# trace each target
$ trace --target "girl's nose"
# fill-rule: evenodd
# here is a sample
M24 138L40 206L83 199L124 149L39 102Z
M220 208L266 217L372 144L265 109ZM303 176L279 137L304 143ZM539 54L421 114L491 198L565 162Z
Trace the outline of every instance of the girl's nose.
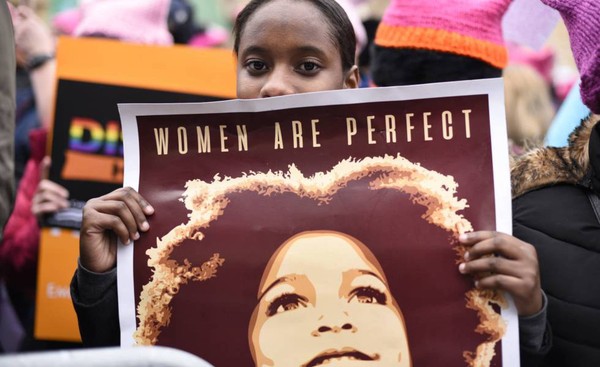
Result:
M294 91L291 83L292 75L282 68L275 68L269 75L264 85L262 86L259 97L262 98L280 96L292 94L294 93Z

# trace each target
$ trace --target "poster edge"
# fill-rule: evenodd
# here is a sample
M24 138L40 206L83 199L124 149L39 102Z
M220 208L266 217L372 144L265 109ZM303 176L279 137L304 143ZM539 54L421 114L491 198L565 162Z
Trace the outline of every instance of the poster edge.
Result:
M120 329L120 339L121 347L130 347L135 345L133 334L136 328L135 313L135 301L133 265L133 247L135 243L124 245L118 239L117 260L117 275L118 305ZM124 178L123 187L131 187L137 191L139 188L139 145L137 123L136 116L131 111L121 109L121 105L118 105L123 134L124 160Z

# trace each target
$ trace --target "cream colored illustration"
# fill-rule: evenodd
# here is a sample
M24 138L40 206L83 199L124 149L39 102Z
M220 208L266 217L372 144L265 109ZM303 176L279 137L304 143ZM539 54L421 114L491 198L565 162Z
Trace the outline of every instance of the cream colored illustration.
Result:
M250 347L256 366L276 366L280 367L319 366L327 364L342 365L358 361L372 361L370 365L411 367L411 362L405 324L399 307L391 293L383 270L369 249L357 239L342 233L329 231L311 231L301 233L286 241L272 257L263 275L258 294L258 301L249 326Z
M215 177L212 182L193 180L187 182L182 200L188 210L189 221L173 228L146 252L153 274L149 282L143 286L137 310L139 325L134 334L137 345L156 345L162 328L168 325L171 319L171 300L178 295L180 287L191 281L211 281L221 271L227 271L226 260L216 253L196 267L187 259L181 264L169 257L174 249L186 240L196 240L201 247L204 236L203 230L225 213L232 193L251 192L266 196L290 193L315 201L320 205L326 205L338 191L354 181L369 178L369 190L396 190L408 194L412 203L425 208L422 219L449 232L448 245L455 249L457 263L462 259L466 250L457 241L458 234L472 230L471 223L459 213L467 207L467 201L456 196L458 185L453 178L425 168L402 157L386 155L382 157L369 157L358 160L352 158L341 161L329 170L306 178L293 163L287 172L253 172L236 177ZM337 266L354 266L358 269L371 271L372 276L358 275L346 284L351 275L333 277L324 285L333 288L338 287L338 300L358 300L344 291L360 284L369 284L371 290L386 290L386 305L351 303L346 305L353 315L358 307L380 307L379 311L388 323L396 325L396 333L386 334L384 326L359 343L363 328L378 328L375 321L368 327L358 314L355 321L334 325L311 326L311 332L324 332L320 339L325 341L325 330L329 327L348 338L355 330L356 344L348 344L344 341L328 346L309 343L310 338L304 343L294 346L294 353L278 354L277 347L286 338L274 336L274 331L283 328L271 326L278 320L295 317L301 313L318 312L310 303L311 286L315 297L321 294L323 285L316 281L320 271L305 266L322 258L317 256L304 264L304 270L292 270L305 275L292 282L274 285L275 290L302 288L306 300L299 306L307 308L286 311L261 321L258 312L251 326L251 344L258 366L285 365L279 362L283 355L288 359L296 357L308 358L294 365L299 366L325 358L332 361L340 355L339 365L346 365L344 353L355 347L361 354L353 354L362 358L372 358L384 365L409 366L410 356L402 314L393 300L383 273L370 253L359 250L365 247L351 241L355 246L347 246L344 258L350 263ZM487 337L474 351L462 351L466 366L475 367L488 367L495 353L494 348L505 332L505 322L492 306L506 307L505 301L499 293L472 288L465 294L466 307L478 313L479 324L474 331ZM263 288L269 278L273 281L292 269L293 261L283 254L300 253L302 248L307 249L302 240L276 255L265 276L260 290L265 293L257 307L268 307L263 302L276 300L275 295ZM377 336L394 348L376 349L371 343ZM349 238L339 235L333 243L341 250ZM378 275L380 281L378 289L374 284ZM288 303L282 309L295 307ZM360 300L366 300L368 296L360 295ZM302 279L306 284L297 283Z

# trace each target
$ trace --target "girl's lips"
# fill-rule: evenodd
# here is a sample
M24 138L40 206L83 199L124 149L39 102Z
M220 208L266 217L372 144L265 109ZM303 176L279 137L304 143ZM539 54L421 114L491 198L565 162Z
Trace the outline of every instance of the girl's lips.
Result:
M380 359L380 356L377 354L369 355L352 348L344 348L340 350L330 349L325 351L321 353L312 359L307 363L302 365L302 367L313 367L321 365L325 362L337 358L343 358L343 357L356 360L367 361L376 361Z

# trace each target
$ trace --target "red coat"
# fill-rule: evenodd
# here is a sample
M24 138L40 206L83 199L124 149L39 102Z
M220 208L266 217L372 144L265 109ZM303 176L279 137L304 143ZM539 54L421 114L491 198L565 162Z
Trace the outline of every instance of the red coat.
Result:
M34 297L37 272L37 264L39 247L40 231L37 220L31 210L33 197L40 180L40 164L45 154L47 134L45 129L30 131L31 154L18 188L14 209L6 224L2 241L0 245L0 276L4 278L9 287L15 287Z

